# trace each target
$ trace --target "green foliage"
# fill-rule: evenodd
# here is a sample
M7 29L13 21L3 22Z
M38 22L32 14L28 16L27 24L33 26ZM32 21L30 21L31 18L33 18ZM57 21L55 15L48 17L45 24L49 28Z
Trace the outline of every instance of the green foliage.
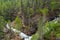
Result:
M51 10L58 9L60 8L60 0L59 1L55 0L51 0L50 6Z
M38 33L37 33L32 36L32 40L38 40Z
M4 18L9 20L10 18L10 16L13 10L13 14L14 12L14 10L12 9L19 8L20 8L20 0L0 0L0 15L4 16ZM12 10L12 11L9 12L9 10ZM7 18L7 16L8 16L8 17Z
M7 21L7 20L10 20L12 15L11 14L15 13L15 9L20 9L20 6L21 6L21 2L20 2L21 0L0 0L0 38L3 34L4 25L5 25L5 19L8 19L6 20ZM51 21L51 22L48 22L44 25L44 32L46 37L48 38L50 35L51 30L53 30L54 28L55 32L56 32L56 35L58 37L60 36L60 30L59 30L60 28L59 27L60 27L60 22L58 22L56 23L56 21ZM35 2L35 0L34 1L30 0L30 2L29 2L32 7L29 8L27 6L28 5L28 0L23 0L23 6L24 8L23 9L24 9L24 11L28 11L29 10L30 14L29 14L29 18L30 16L33 15L34 10L33 10L33 2ZM51 0L51 3L49 5L50 6L51 10L57 9L60 8L60 1L56 1L56 0ZM16 25L14 25L16 29L20 30L20 27L22 27L22 22L21 22L21 19L17 16L15 20ZM43 9L36 9L36 11L38 13L42 12L43 15L46 15L48 13L48 9L45 7ZM38 34L35 34L35 35L34 34L32 40L37 40L37 38L39 35ZM42 20L39 20L40 22L38 26L40 26L39 30L41 31L42 27L41 27L43 23L42 23ZM41 5L39 7L43 5L42 0L39 0L40 4L39 5ZM47 5L48 4L47 1L45 2L46 3L45 5ZM26 9L28 9L26 10ZM47 29L47 28L49 28ZM48 30L50 30L48 31ZM16 10L17 11L17 10ZM26 12L27 13L27 12ZM60 15L59 15L60 16ZM9 21L8 22L9 22ZM41 23L42 23L42 24ZM47 31L47 32L46 31ZM46 32L46 33L45 32Z
M21 19L17 16L15 20L15 23L17 24L14 25L16 29L20 30L21 26L22 28L22 23Z
M59 34L60 36L60 29L59 31L60 27L60 22L56 20L54 21L48 22L45 24L44 31L45 32L44 36L48 39L50 36L50 32L54 30L56 37L60 37ZM47 30L47 28L48 28L48 29ZM48 30L49 30L49 31L48 32Z
M48 13L48 9L46 8L44 8L40 10L44 16L45 15Z
M3 37L4 37L4 32L3 31L5 23L5 21L3 17L4 16L0 16L0 38Z
M4 20L3 16L0 16L0 27L3 27L0 29L3 29L5 24L5 20Z
M34 9L30 8L30 17L33 13L33 10Z

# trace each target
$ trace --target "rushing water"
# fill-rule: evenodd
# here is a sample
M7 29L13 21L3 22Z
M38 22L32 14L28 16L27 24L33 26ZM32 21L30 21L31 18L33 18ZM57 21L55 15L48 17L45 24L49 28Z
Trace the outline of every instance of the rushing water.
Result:
M7 22L6 27L7 29L11 29L13 32L17 32L21 38L24 38L24 40L31 40L32 36L29 36L20 31L16 29L14 29L14 28L9 26Z

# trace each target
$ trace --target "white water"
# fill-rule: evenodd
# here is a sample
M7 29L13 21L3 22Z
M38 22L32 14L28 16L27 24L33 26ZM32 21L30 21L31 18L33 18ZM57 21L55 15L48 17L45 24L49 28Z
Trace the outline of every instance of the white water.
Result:
M7 29L11 29L14 33L15 32L19 33L19 36L22 38L24 38L24 40L31 40L32 36L29 36L20 31L16 29L14 29L14 28L9 26L7 22L6 27Z

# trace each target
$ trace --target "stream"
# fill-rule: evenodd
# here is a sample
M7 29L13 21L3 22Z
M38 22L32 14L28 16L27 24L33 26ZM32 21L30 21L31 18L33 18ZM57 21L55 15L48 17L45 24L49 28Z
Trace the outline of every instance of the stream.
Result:
M27 40L31 40L32 36L29 36L18 30L13 28L12 26L11 28L7 22L6 27L6 28L12 30L14 32L18 33L18 34L22 39Z

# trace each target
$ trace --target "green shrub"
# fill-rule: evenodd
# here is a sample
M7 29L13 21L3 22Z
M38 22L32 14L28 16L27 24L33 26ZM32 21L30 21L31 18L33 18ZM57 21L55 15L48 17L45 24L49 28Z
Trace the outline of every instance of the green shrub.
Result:
M1 15L0 17L0 40L3 36L4 38L4 32L3 32L5 24L5 21L3 17Z
M15 26L16 29L20 30L21 26L22 28L22 23L21 19L17 16L15 20L16 25Z

